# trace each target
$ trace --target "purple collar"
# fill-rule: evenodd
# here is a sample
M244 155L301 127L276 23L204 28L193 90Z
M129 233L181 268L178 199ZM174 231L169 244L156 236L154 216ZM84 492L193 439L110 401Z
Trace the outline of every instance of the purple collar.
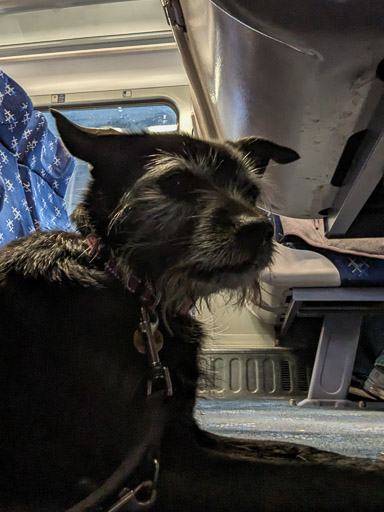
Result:
M148 285L144 285L142 279L137 276L131 271L125 276L118 270L116 258L113 255L109 260L104 263L105 270L122 283L125 289L134 294L141 291L140 300L142 304L148 306L153 310L155 309L158 303L158 298L157 300L152 288ZM93 235L88 235L85 239L85 244L91 249L91 254L96 255L100 244L100 238ZM191 301L187 301L178 308L178 314L183 315L188 315L194 307L196 305Z
M104 263L104 269L122 283L123 287L131 293L134 294L141 290L140 300L142 304L148 305L153 308L156 307L156 299L152 288L148 285L143 285L143 281L131 271L125 276L118 270L116 258L113 255L109 260ZM91 250L91 254L96 255L100 244L100 238L94 235L90 235L85 238L85 243Z
M142 292L140 296L140 300L142 304L150 305L154 308L156 303L155 296L151 287L147 285L143 286L142 284L142 280L131 271L128 272L127 276L123 276L117 266L116 258L112 257L104 264L104 269L121 282L125 289L134 294L140 290L138 289L142 289Z

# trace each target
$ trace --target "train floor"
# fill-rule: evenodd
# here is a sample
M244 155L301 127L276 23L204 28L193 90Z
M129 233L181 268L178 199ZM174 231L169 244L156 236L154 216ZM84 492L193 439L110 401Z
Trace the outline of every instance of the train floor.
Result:
M375 411L363 409L339 409L305 408L290 405L289 400L274 399L243 400L234 401L210 399L199 399L195 409L195 417L201 427L216 434L242 438L299 443L325 450L339 453L350 456L373 458L379 458L384 457L384 411Z

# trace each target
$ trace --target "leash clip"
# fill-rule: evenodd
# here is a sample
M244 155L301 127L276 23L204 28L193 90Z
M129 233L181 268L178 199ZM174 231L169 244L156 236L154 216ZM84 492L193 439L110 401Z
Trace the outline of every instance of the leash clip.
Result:
M170 374L168 367L162 365L157 351L153 327L157 329L158 323L158 319L157 314L154 324L151 324L149 314L147 308L145 306L141 307L142 323L141 331L144 334L151 374L151 378L147 382L147 394L148 396L164 388L168 397L173 395L173 389Z
M149 510L155 503L157 495L157 488L160 466L158 459L153 459L154 465L154 475L153 480L147 480L138 485L135 489L124 488L120 493L118 501L107 510L107 512L140 512ZM140 498L140 493L148 494L144 497Z
M142 333L147 335L148 338L148 334L153 336L156 332L158 329L159 323L159 319L157 314L154 310L154 312L152 312L152 318L147 312L150 327L149 330L151 332L147 332L148 329L146 324L144 320L140 322L140 329Z
M164 366L160 363L154 363L151 369L152 373L152 377L147 381L147 395L149 396L163 387L165 388L167 396L173 396L173 389L170 374L168 367Z

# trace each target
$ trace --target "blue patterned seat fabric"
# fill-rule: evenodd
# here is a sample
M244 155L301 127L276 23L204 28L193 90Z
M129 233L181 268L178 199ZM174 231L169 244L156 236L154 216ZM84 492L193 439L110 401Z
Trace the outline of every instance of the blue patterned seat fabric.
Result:
M59 229L70 231L71 227L67 212L64 198L67 187L75 166L75 160L67 151L60 140L48 129L47 122L42 112L34 110L31 100L23 89L0 69L0 239L0 247L13 239L25 236L37 230L48 230Z
M345 254L330 250L317 247L310 245L304 240L298 236L284 234L283 228L279 217L275 214L274 218L275 230L275 237L276 241L282 244L295 249L312 251L321 254L330 260L335 266L340 274L341 286L348 287L365 287L370 286L375 287L380 287L384 286L384 260L380 258L370 257L352 254Z

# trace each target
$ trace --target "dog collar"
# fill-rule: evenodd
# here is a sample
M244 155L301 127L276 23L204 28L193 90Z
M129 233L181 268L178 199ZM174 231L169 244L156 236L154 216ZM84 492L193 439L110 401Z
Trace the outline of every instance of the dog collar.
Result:
M116 259L112 256L104 265L105 270L121 282L126 290L133 294L137 293L141 290L140 300L142 304L149 306L153 309L155 308L158 302L155 296L152 288L148 285L144 285L141 279L132 272L134 271L129 271L126 276L122 275L118 268Z
M150 306L152 310L157 306L158 302L153 291L152 287L143 283L142 279L135 275L132 270L125 275L122 274L118 268L116 257L112 256L104 263L104 269L110 274L122 283L123 287L131 293L133 294L138 293L141 291L140 300L143 305ZM96 256L100 247L100 238L93 235L88 235L85 239L85 243L89 248L91 252L91 255Z
M131 271L124 275L119 271L116 258L112 255L104 264L104 269L115 278L120 281L126 290L133 294L139 293L141 290L140 300L142 304L148 306L151 310L155 309L159 301L159 297L156 298L152 287L147 284L144 284L141 278L140 278ZM96 256L100 247L100 238L93 235L88 235L84 241L91 251L91 255ZM192 301L185 301L177 310L178 315L187 315L192 313L196 304Z
M140 300L142 304L148 306L153 312L158 304L160 298L155 296L153 289L148 285L144 285L141 279L131 271L124 277L119 271L115 257L111 257L104 265L105 270L106 270L123 284L124 288L133 294L137 293L141 290ZM191 313L195 306L194 301L185 301L177 310L177 314L182 315L187 315Z

